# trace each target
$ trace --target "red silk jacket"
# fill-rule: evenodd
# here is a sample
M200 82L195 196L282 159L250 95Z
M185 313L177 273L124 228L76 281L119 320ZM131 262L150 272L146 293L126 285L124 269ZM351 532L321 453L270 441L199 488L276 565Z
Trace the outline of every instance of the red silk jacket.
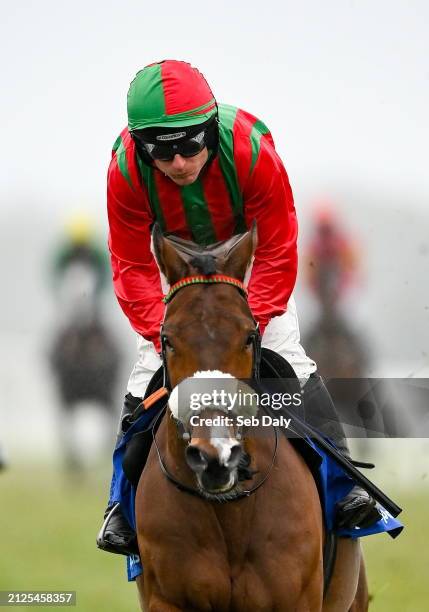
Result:
M124 129L115 143L108 172L107 193L109 228L109 242L115 294L124 312L135 330L160 349L159 333L164 314L164 308L159 270L150 249L150 233L152 224L157 220L164 231L201 244L207 244L226 239L249 228L255 218L257 224L258 242L249 285L249 304L262 333L271 318L284 313L295 283L297 270L297 222L292 193L286 171L275 149L271 135L265 125L253 115L231 106L219 105L219 145L217 153L192 185L180 187L158 170L143 163L138 156L128 129Z

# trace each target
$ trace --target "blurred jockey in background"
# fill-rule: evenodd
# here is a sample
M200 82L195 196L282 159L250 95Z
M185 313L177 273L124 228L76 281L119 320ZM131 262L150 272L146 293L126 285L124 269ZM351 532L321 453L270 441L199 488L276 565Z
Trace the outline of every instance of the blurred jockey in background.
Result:
M61 410L60 429L61 446L65 459L66 466L72 473L81 467L82 449L73 436L77 406L82 402L95 402L108 416L111 423L114 414L115 392L121 357L116 342L105 323L101 302L103 291L108 287L107 283L109 266L106 251L100 247L95 227L88 215L80 213L70 217L65 226L64 234L53 256L53 284L56 300L56 328L49 355L50 364L56 380L60 399L59 406Z
M326 203L316 208L313 223L312 233L306 253L306 269L308 285L319 301L323 308L333 308L346 295L348 290L356 283L358 272L358 254L356 244L346 232L333 208Z
M83 213L79 213L70 217L66 223L64 235L53 257L53 283L58 301L59 313L65 323L86 324L90 321L94 320L97 315L101 295L106 288L109 275L109 269L108 258L97 237L94 224L89 215Z
M305 251L307 282L309 288L317 300L320 308L319 316L305 336L305 345L317 361L319 370L325 379L340 378L358 378L364 376L369 363L369 352L365 336L360 332L354 331L353 304L343 313L342 303L350 290L358 284L358 252L355 239L346 232L338 214L330 204L323 202L314 209L309 242Z

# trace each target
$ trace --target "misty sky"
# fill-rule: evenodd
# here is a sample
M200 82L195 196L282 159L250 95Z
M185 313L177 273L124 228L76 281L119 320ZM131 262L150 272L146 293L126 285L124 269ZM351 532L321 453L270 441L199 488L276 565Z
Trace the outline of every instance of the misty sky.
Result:
M263 119L271 129L290 176L298 200L333 191L338 184L345 183L365 189L368 194L394 194L412 198L422 207L429 194L427 163L429 80L429 48L427 32L429 5L426 1L349 0L262 1L201 3L150 2L146 0L104 1L26 1L3 4L0 42L4 64L0 108L2 118L1 207L42 206L59 213L63 208L89 206L104 211L105 175L112 143L126 122L126 91L136 71L150 62L166 58L188 59L205 74L218 100L243 107Z

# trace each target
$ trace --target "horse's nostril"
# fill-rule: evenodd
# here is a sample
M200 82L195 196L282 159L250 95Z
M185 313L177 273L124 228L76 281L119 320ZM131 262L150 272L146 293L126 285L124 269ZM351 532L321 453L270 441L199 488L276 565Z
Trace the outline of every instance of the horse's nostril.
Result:
M227 467L231 469L237 467L240 461L241 457L243 453L241 446L237 444L232 447L231 448L230 452L230 456L227 463Z
M208 460L200 449L196 446L191 445L187 447L185 455L186 456L186 460L190 468L194 470L201 470L206 468L208 464Z

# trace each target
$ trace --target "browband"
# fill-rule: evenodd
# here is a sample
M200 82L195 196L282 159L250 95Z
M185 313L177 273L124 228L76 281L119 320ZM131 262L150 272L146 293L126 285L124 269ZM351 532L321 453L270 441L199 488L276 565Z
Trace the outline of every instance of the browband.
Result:
M201 275L186 277L173 284L168 292L163 299L163 302L167 304L172 298L181 288L195 284L209 284L222 283L232 285L238 288L246 298L247 294L247 290L242 282L232 277L219 274L214 274L212 275Z

